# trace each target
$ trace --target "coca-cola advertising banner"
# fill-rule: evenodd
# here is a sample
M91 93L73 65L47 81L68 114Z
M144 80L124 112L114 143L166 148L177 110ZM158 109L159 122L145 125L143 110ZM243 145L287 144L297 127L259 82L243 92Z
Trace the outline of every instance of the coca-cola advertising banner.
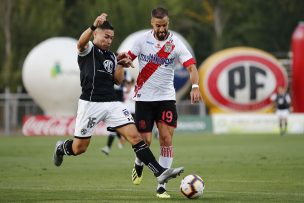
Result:
M56 117L41 115L37 115L33 116L24 116L23 119L22 133L26 136L33 136L40 135L45 136L58 135L62 136L67 135L72 135L74 134L75 122L76 118L74 117L67 116L61 117ZM106 129L106 127L103 122L100 122L96 127L94 131L94 135L108 135L108 133Z

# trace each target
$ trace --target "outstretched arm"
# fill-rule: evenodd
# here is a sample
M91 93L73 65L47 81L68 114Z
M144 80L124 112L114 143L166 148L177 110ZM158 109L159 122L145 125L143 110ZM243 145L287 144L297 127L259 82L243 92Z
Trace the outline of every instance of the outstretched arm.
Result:
M131 59L128 55L127 53L119 53L117 56L117 60L118 62L114 75L115 84L119 85L123 82L124 78L124 67L128 68L129 67L135 68L134 67L134 66Z
M79 39L77 45L77 49L78 47L79 52L83 52L88 46L88 43L91 38L94 31L94 30L91 29L91 27L89 27L82 33ZM104 21L106 21L107 14L106 13L102 13L101 15L96 18L92 26L92 27L96 29L96 27L97 27L103 24Z

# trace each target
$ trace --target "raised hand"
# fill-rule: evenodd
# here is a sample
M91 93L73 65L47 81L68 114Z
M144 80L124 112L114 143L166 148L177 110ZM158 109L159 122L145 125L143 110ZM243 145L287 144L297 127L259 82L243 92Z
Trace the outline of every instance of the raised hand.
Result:
M106 13L102 13L102 14L98 16L95 20L93 24L96 28L97 27L103 24L106 19L108 15Z

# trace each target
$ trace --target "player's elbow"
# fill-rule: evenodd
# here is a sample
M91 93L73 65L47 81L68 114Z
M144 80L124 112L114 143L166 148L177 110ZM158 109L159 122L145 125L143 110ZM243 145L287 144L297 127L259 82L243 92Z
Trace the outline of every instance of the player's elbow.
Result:
M82 52L84 50L84 46L79 42L77 44L77 48L79 52Z

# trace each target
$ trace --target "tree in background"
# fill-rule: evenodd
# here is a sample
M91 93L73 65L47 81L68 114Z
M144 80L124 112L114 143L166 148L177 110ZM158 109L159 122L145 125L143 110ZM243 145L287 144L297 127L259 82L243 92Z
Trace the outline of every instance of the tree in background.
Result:
M0 65L2 66L1 71L1 80L3 85L8 85L10 80L11 75L12 61L12 43L11 22L11 18L13 2L9 0L3 0L1 4L0 5L0 13L2 13L2 18L0 18L0 25L4 35L3 43L0 43L4 45L4 53L1 62L2 62Z
M113 46L113 52L117 49L121 42L130 34L139 30L150 28L150 10L157 6L163 6L169 9L171 28L184 36L193 48L199 66L210 54L222 49L237 46L252 46L278 55L289 52L291 35L299 21L304 20L304 1L300 0L247 0L131 0L117 0L113 1L105 0L39 0L0 0L0 70L1 74L0 87L1 93L7 85L12 91L16 91L17 87L22 85L21 73L25 58L32 48L45 39L58 36L66 36L78 39L83 28L90 26L95 16L102 12L109 13L109 19L113 24L116 30Z

